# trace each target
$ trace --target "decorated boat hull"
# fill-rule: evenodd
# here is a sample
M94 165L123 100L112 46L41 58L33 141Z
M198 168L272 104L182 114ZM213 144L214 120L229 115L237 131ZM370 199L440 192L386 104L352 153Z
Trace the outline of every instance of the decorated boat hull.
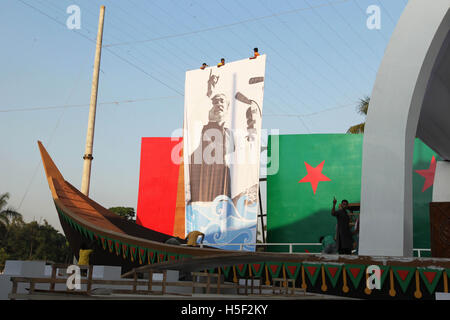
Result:
M148 229L119 217L80 192L64 179L42 144L38 142L45 171L57 212L63 229L74 255L78 258L78 252L82 243L89 243L94 250L91 264L121 266L124 273L132 269L143 270L147 268L180 270L185 272L205 270L209 272L220 272L230 281L237 282L241 279L258 279L266 285L272 285L274 279L283 279L283 286L302 288L309 292L367 299L434 299L436 292L448 293L448 276L450 272L450 259L440 258L406 258L359 256L263 252L243 252L210 248L190 247L183 245L171 245L164 242L173 236Z

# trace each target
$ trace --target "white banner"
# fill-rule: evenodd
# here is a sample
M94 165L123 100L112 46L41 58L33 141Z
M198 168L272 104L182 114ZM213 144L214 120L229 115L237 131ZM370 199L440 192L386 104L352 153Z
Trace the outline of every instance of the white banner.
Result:
M266 55L262 55L254 59L248 59L227 63L221 67L211 67L186 72L185 93L184 138L185 188L186 214L186 233L197 230L205 234L204 244L213 245L239 243L255 243L258 205L261 129L265 69ZM235 246L224 246L223 249L240 249ZM245 246L246 250L253 250L255 246Z

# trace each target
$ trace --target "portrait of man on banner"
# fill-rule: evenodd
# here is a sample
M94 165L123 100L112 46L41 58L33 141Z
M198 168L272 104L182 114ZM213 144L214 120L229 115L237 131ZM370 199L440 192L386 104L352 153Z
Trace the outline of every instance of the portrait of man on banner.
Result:
M213 67L203 70L194 70L186 73L185 118L184 141L185 173L186 232L197 230L205 233L205 244L256 243L256 221L258 198L260 142L265 61L265 56L259 60L245 60L229 63L220 69ZM232 249L230 245L224 249Z

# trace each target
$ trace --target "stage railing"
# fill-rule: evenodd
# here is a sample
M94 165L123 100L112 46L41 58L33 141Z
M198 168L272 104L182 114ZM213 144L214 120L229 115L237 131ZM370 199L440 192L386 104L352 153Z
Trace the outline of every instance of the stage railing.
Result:
M296 246L301 246L305 247L310 246L317 246L319 251L313 252L301 252L307 254L316 254L321 252L321 248L322 244L320 243L231 243L227 244L215 244L212 246L219 247L233 246L234 247L239 246L239 251L244 251L244 246L254 246L256 247L260 246L264 247L273 246L288 246L288 251L286 252L293 253L293 248ZM417 253L417 257L423 257L423 252L431 252L431 248L414 248L412 252ZM203 247L202 243L199 247Z
M323 245L320 243L229 243L227 244L209 244L207 245L212 245L216 247L228 246L232 246L234 247L239 246L239 251L244 251L244 247L253 246L258 247L258 246L262 247L273 246L288 246L288 251L289 253L293 253L293 247L298 246L317 246L319 247ZM316 253L320 253L320 248L319 251L315 252L303 252L306 253L312 254ZM203 247L203 244L199 246Z

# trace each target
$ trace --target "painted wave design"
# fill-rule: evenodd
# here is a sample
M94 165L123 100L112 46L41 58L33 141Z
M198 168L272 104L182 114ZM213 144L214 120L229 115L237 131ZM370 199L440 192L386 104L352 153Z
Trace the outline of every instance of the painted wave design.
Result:
M186 206L186 231L189 232L197 229L205 234L204 244L215 246L225 249L232 250L240 250L240 245L232 246L228 244L236 243L256 243L256 237L257 203L251 205L245 204L246 196L240 197L235 205L231 199L224 195L220 195L213 202L207 203L192 203ZM254 246L250 245L243 245L244 250L254 251ZM223 244L227 244L226 246L220 246Z

